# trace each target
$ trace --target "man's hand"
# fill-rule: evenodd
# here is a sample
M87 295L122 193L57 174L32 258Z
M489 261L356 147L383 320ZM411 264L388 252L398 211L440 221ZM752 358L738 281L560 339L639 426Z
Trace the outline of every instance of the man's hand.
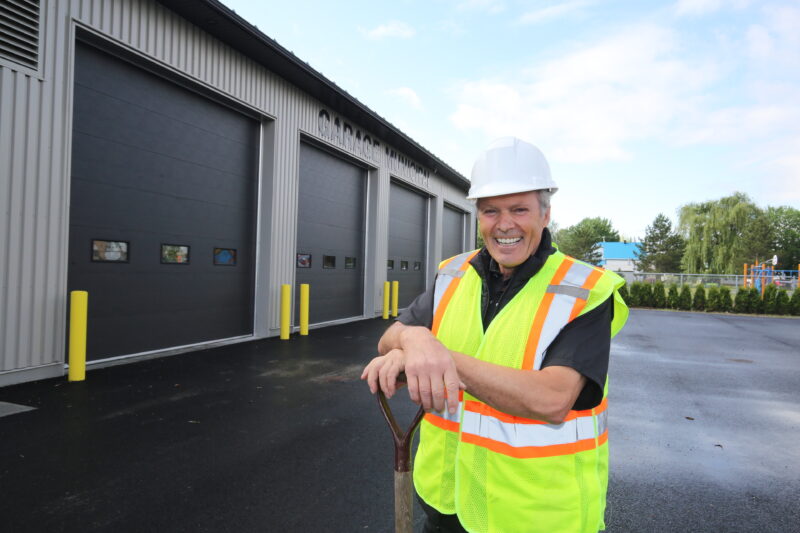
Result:
M404 368L412 401L423 406L427 410L442 411L445 407L445 399L450 413L455 413L457 408L459 391L461 383L455 363L450 352L426 327L407 327L400 333L400 342L405 355Z
M361 376L362 380L366 379L372 394L376 394L379 388L382 390L387 398L391 398L395 393L397 389L397 378L400 373L404 371L405 365L405 353L400 349L394 349L383 355L374 358L364 369Z

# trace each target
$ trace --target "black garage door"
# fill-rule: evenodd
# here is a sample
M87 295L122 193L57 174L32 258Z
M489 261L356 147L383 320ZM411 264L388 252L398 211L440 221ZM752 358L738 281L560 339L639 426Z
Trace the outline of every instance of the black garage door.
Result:
M89 290L88 357L94 359L141 352L248 334L253 332L254 236L257 160L258 121L88 45L79 43L76 48L68 284L69 290Z
M415 297L425 290L425 266L427 242L427 224L428 198L397 183L392 183L390 191L388 261L387 280L399 282L399 307L403 308L409 305Z
M297 252L297 284L306 283L310 284L310 322L314 324L339 319L364 316L363 286L366 170L314 147L301 143L300 149Z
M442 225L443 223L442 238L442 259L446 259L464 252L464 238L465 214L461 211L445 205L444 207Z

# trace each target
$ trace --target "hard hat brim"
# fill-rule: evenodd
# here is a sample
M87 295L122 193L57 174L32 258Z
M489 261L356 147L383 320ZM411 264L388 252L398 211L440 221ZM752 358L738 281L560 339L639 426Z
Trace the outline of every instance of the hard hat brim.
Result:
M547 190L554 194L558 189L557 187L541 187L533 188L518 183L506 182L489 183L479 187L471 187L467 197L468 200L476 200L482 198L494 197L498 196L543 190Z

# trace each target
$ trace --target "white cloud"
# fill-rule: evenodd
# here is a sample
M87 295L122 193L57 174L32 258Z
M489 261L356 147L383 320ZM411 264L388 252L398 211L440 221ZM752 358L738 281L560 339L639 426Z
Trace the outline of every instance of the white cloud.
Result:
M523 72L523 81L479 80L466 82L456 89L457 109L450 117L456 127L463 130L478 129L488 137L516 135L546 146L555 161L572 162L619 160L630 157L626 143L668 136L671 127L682 117L692 113L694 99L718 77L717 69L707 63L682 61L676 57L679 40L673 32L658 26L644 25L629 29L612 38L578 49Z
M747 46L749 56L756 58L763 58L771 56L774 50L774 40L767 29L762 25L755 24L750 26L746 33Z
M579 12L584 8L594 3L594 1L584 0L572 0L552 5L524 13L517 21L521 24L534 24L555 18L561 17L575 12Z
M464 0L458 4L458 10L475 10L488 12L494 14L502 12L507 8L503 0Z
M749 6L753 0L679 0L675 5L675 11L680 16L695 16L706 15L717 11L721 9L731 7L737 9L743 9Z
M375 40L394 37L399 38L410 38L414 36L415 32L414 28L403 22L399 21L391 21L385 24L382 24L370 30L361 30L363 34L365 34L367 38Z
M387 91L388 93L397 97L411 107L415 109L422 109L422 103L420 98L414 90L408 87L401 87Z

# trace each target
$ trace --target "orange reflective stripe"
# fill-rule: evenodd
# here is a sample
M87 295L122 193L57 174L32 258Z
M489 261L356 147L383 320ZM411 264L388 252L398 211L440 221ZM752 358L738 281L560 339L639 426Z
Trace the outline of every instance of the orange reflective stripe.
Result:
M458 433L459 431L459 424L456 422L448 420L436 415L428 413L424 417L424 419L435 426L441 429Z
M516 458L526 459L527 458L538 458L569 455L594 449L606 443L608 438L608 432L607 430L596 439L585 439L573 443L544 446L536 446L514 447L507 444L483 437L467 433L461 433L461 441L488 449L494 452Z
M591 290L596 284L603 274L603 270L599 269L595 269L590 274L582 286L583 289ZM585 306L588 301L578 298L575 302L569 318L570 323L574 318L578 316Z
M590 416L599 414L605 411L608 406L608 402L607 398L604 398L601 403L596 407L594 409L590 409L578 411L571 411L565 421L582 416Z
M449 284L435 312L431 331L434 336L436 336L443 316L448 304L454 293L461 279L462 278L454 277ZM467 270L472 259L480 250L475 250L464 262L458 270L463 271Z
M547 422L540 420L521 417L515 415L511 415L495 409L484 403L477 401L467 401L463 403L465 410L483 415L490 416L506 423L525 424L548 424ZM589 417L601 413L607 409L607 399L604 399L596 408L577 411L571 410L564 419L564 422L570 421L580 417Z
M532 370L535 359L536 352L544 323L554 296L554 293L546 293L536 313L526 347L522 367L523 370ZM574 262L573 258L565 257L549 284L552 285L558 285L563 279L567 272Z

